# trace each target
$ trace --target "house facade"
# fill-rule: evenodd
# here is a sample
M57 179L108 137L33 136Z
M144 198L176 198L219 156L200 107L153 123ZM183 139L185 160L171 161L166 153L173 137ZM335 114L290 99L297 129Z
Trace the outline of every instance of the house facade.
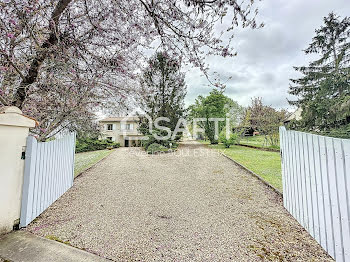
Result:
M108 139L112 141L120 143L121 146L126 147L139 146L143 136L138 130L139 122L139 117L109 117L99 121L102 135L102 139Z

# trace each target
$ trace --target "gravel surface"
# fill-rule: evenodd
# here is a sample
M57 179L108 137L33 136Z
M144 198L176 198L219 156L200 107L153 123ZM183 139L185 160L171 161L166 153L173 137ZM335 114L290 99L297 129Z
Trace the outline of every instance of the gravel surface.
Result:
M73 187L67 192L26 229L37 235L58 239L74 246L116 261L333 261L296 221L283 208L281 198L269 188L214 150L206 148L195 142L184 143L175 154L145 155L139 148L120 148L76 179Z

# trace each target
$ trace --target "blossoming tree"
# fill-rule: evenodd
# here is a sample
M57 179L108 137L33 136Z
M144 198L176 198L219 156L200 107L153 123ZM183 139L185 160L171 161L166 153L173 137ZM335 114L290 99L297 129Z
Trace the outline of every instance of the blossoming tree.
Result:
M30 115L37 118L41 124L40 135L44 138L76 119L86 120L96 108L102 105L125 102L129 94L137 91L137 74L142 66L149 50L160 48L172 56L179 57L185 62L199 68L208 76L208 67L205 63L205 57L209 55L217 55L225 57L236 55L231 45L233 29L237 26L256 28L260 26L256 21L257 10L253 0L242 2L234 0L55 0L2 0L0 4L0 104L5 105L15 105Z

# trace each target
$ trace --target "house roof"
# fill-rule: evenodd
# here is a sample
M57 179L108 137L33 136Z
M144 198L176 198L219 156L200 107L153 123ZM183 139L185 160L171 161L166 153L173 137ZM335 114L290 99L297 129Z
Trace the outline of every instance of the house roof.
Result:
M302 115L301 117L302 112L302 108L300 107L286 119L285 118L284 122L290 122L290 121L295 119L296 120L298 121L302 119Z
M130 121L138 121L139 119L139 117L135 116L120 116L118 117L108 117L101 120L99 121L102 122L113 122Z

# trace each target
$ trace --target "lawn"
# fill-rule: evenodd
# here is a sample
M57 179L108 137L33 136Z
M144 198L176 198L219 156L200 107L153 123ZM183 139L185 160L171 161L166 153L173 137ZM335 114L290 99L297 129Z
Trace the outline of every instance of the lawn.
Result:
M246 136L241 139L240 139L239 143L243 145L247 145L256 147L267 148L275 149L279 150L279 145L277 146L272 146L266 143L265 138L263 135L258 135L256 136Z
M102 159L114 151L112 150L99 150L97 151L85 152L76 154L75 157L74 175L75 177L95 164Z
M281 192L282 192L282 184L281 161L279 152L273 152L260 150L236 145L231 147L227 149L221 144L218 145L209 145L210 148L216 149L222 152L229 157L233 159L244 166L258 175ZM209 144L207 141L202 143Z

